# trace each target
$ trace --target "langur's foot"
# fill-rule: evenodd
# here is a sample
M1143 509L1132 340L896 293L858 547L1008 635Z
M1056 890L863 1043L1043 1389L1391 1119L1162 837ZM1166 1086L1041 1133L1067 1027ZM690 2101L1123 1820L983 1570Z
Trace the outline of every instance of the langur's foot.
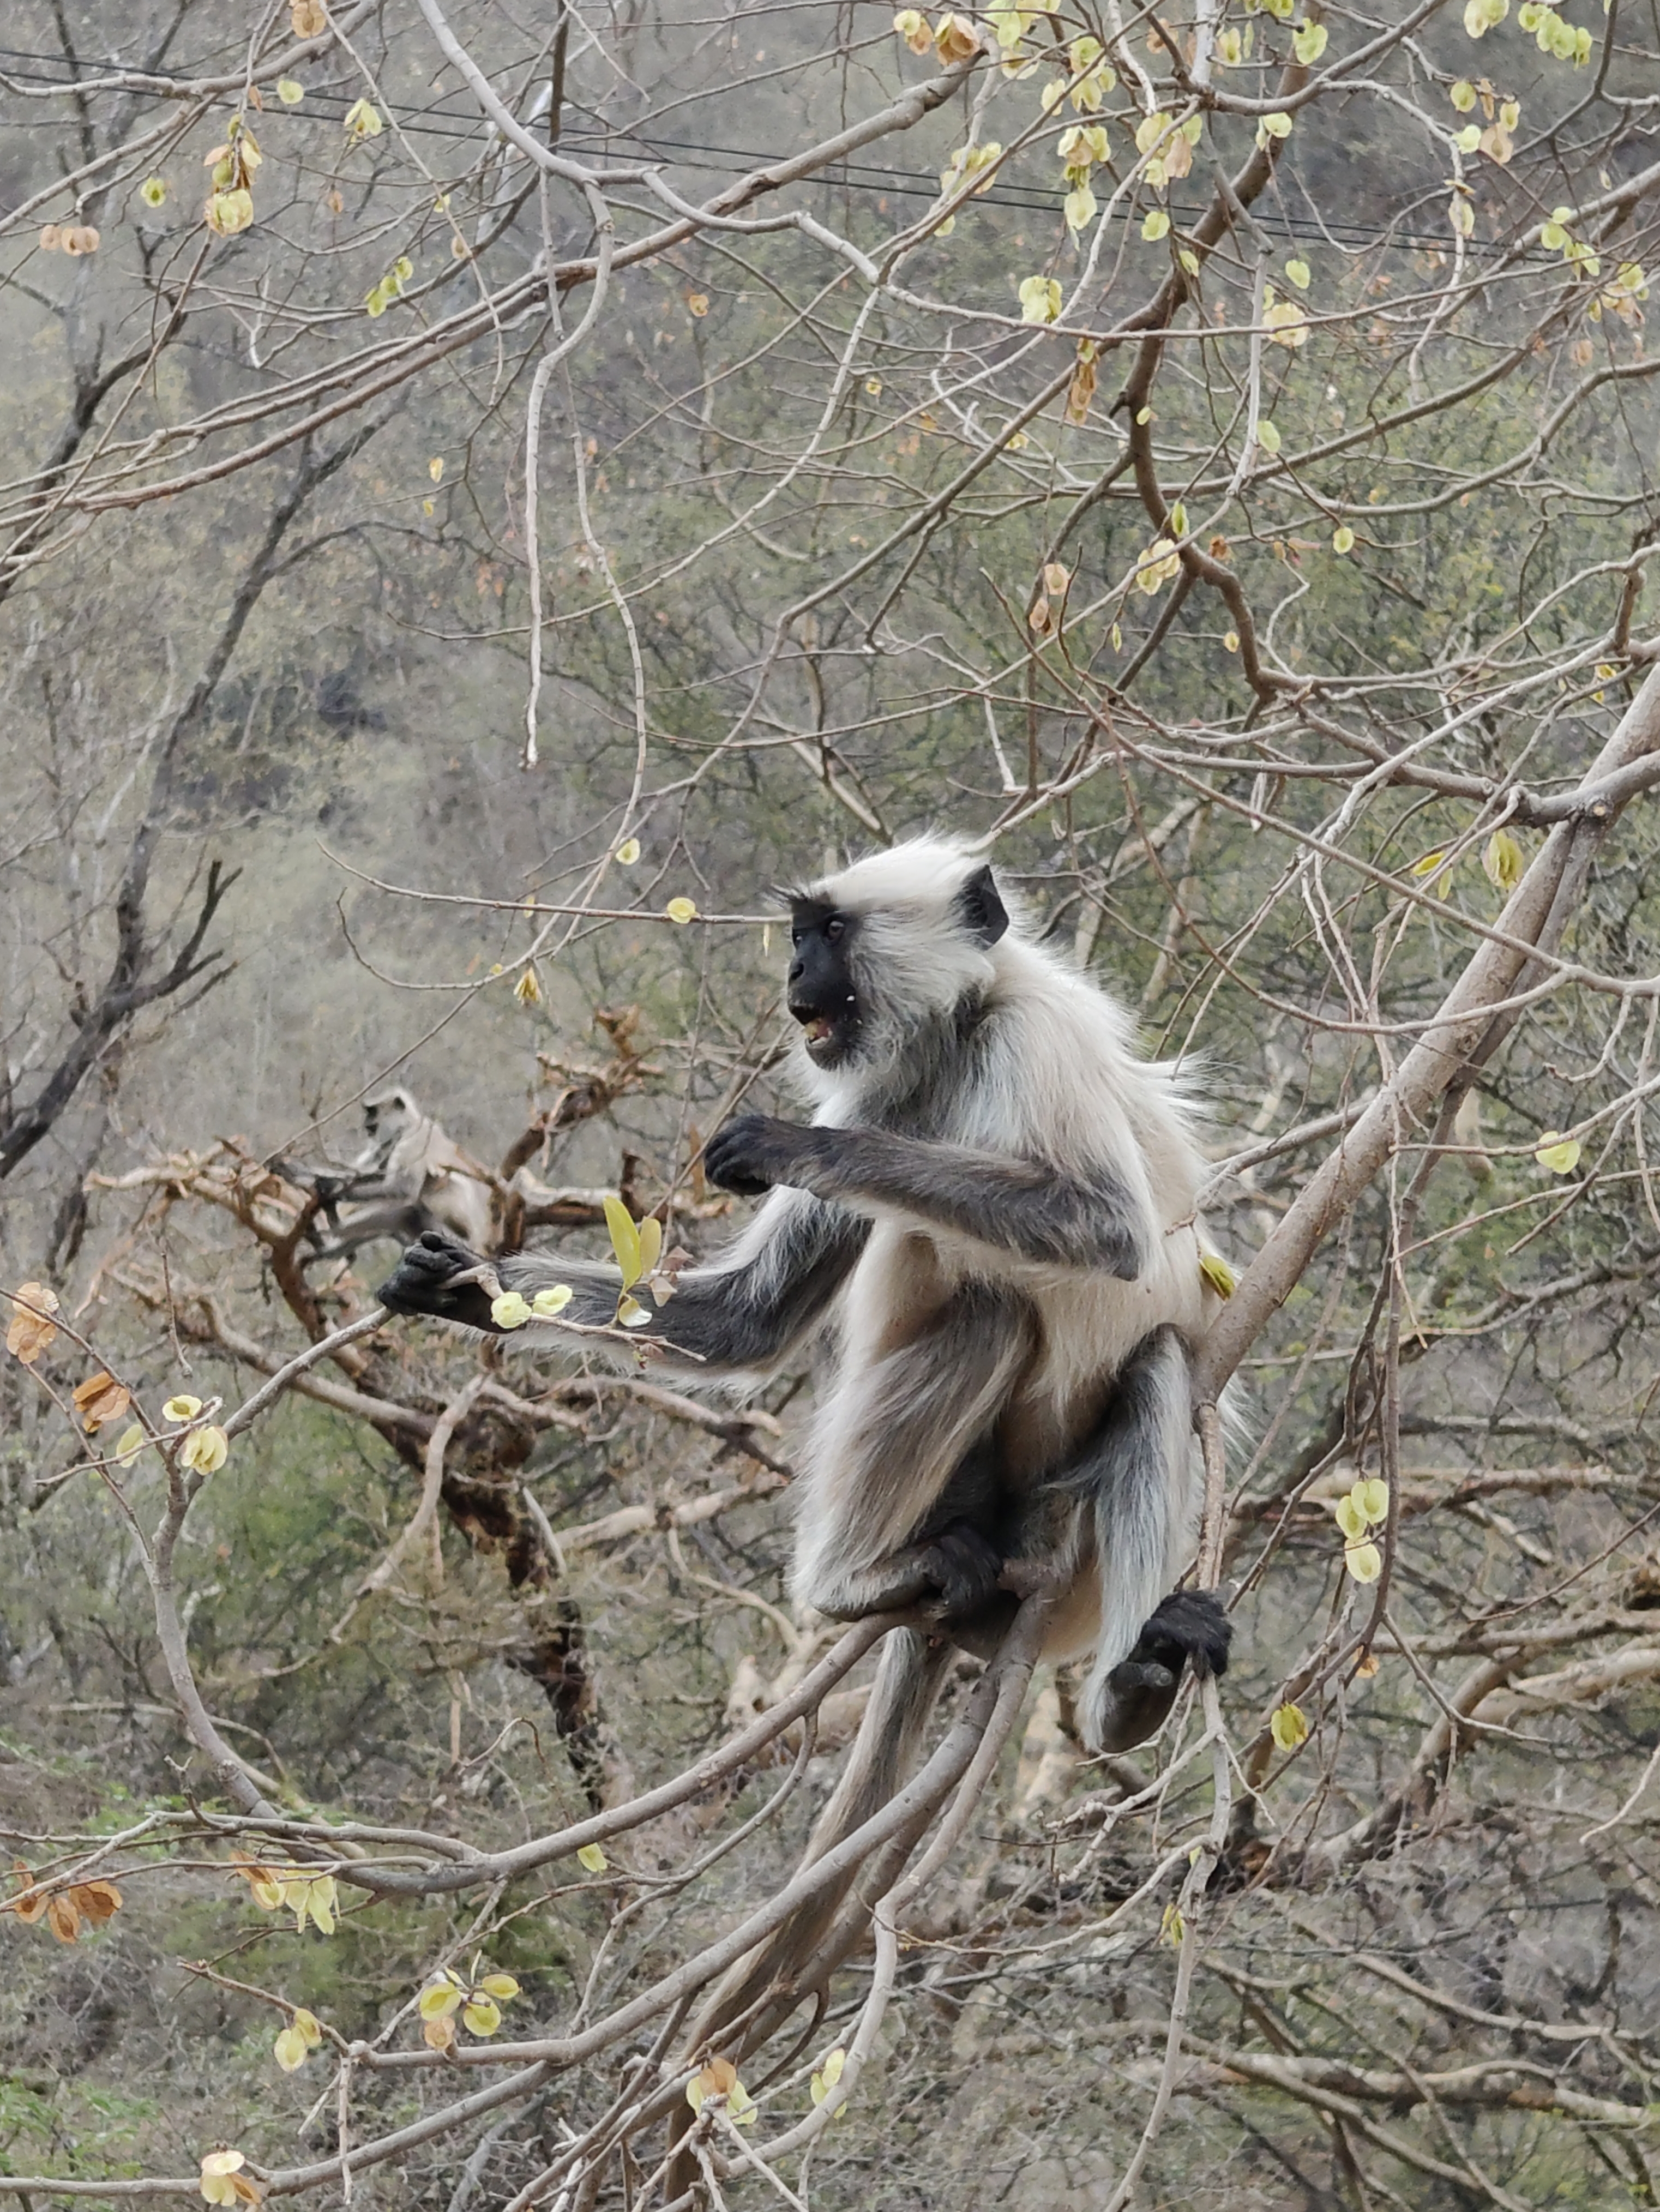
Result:
M1195 1677L1220 1676L1226 1671L1232 1627L1214 1591L1178 1591L1164 1599L1143 1627L1134 1648L1108 1675L1095 1710L1086 1714L1086 1735L1093 1748L1111 1753L1129 1750L1156 1734L1169 1715L1177 1696L1184 1662L1191 1662Z
M494 1334L502 1334L491 1316L492 1292L477 1278L488 1264L447 1231L435 1230L424 1232L417 1242L407 1248L391 1277L380 1287L376 1296L393 1312L437 1318Z
M810 1593L812 1603L832 1618L854 1620L878 1613L920 1607L945 1625L979 1612L997 1595L1003 1558L973 1523L958 1519L934 1534L913 1542L838 1586Z

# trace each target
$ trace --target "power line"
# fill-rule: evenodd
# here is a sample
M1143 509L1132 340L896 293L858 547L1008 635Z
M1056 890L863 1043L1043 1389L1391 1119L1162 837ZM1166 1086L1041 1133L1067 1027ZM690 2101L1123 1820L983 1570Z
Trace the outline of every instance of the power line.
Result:
M598 133L572 131L561 139L562 146L578 145L594 157L612 160L629 152L627 141L638 141L643 159L663 158L666 166L707 171L721 170L728 161L751 169L776 162L779 153L666 137L645 127ZM1451 250L1448 236L1336 218L1319 219L1259 204L1251 210L1258 227L1292 240L1359 248L1377 244L1444 253ZM846 190L933 202L941 197L938 180L931 172L880 167L843 159L800 181ZM404 133L454 142L479 139L492 129L481 118L456 118L452 123L425 119L446 115L444 101L461 95L452 92L428 107L398 113L398 128ZM1055 198L1019 185L999 182L973 197L986 204L1040 215L1057 212ZM312 115L344 117L352 103L343 94L308 91L307 100ZM7 73L65 90L87 81L76 75L50 76L40 70L12 70ZM0 46L0 59L47 63L56 69L69 67L61 56ZM1505 241L1469 239L1463 242L1466 255L1488 258L1511 250ZM1204 204L1170 202L1171 211L1178 223L1191 223L1206 212Z

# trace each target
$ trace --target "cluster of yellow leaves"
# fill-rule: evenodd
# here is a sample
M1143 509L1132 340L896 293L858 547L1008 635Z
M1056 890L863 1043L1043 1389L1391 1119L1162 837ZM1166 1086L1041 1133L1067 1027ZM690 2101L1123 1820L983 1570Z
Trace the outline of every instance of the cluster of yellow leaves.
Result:
M1023 58L1018 52L1039 15L1054 15L1058 10L1059 0L1033 0L1033 5L1024 7L1005 2L987 10L987 19L1003 58L1001 65L1005 74L1017 77L1026 74L1037 65L1035 61Z
M608 1233L623 1279L616 1318L624 1327L639 1328L649 1319L648 1312L631 1293L639 1286L648 1288L660 1310L674 1293L676 1277L690 1256L678 1249L665 1261L662 1251L663 1224L654 1216L647 1216L636 1224L619 1197L607 1194L604 1202Z
M13 1311L6 1338L6 1349L25 1364L33 1364L56 1338L57 1328L50 1317L60 1310L58 1297L48 1286L35 1281L25 1281L10 1297Z
M44 252L61 251L72 258L95 253L100 243L100 234L97 228L88 225L58 225L50 223L43 227L39 237L40 246Z
M72 1401L87 1434L95 1433L100 1427L120 1418L131 1403L130 1392L105 1371L100 1370L76 1387L72 1394Z
M1159 1940L1173 1948L1180 1949L1185 1934L1185 1920L1179 1906L1173 1899L1164 1905L1161 1920Z
M261 2203L265 2191L257 2180L245 2172L245 2154L234 2149L223 2149L204 2155L200 2162L199 2191L209 2204L228 2207Z
M204 1476L216 1473L225 1464L228 1453L228 1440L222 1426L210 1424L191 1429L179 1448L179 1464ZM168 1400L162 1408L167 1420L180 1425L195 1422L204 1409L202 1400L183 1392ZM124 1463L143 1446L143 1433L128 1431L120 1440L117 1453Z
M1018 288L1018 296L1021 304L1023 322L1034 324L1048 324L1055 322L1060 314L1062 299L1062 287L1057 279L1035 275L1022 280Z
M1543 0L1528 0L1518 10L1518 27L1525 33L1533 33L1539 50L1571 63L1577 68L1585 66L1590 58L1594 43L1589 29L1570 24Z
M252 1901L263 1911L274 1911L286 1905L295 1912L296 1929L303 1931L308 1918L324 1936L332 1936L336 1924L337 1885L333 1875L313 1874L299 1867L271 1865L238 1856L232 1861L232 1869L248 1882Z
M1468 0L1463 13L1463 27L1471 38L1480 38L1488 30L1495 27L1505 20L1508 13L1509 0Z
M315 2016L305 2008L295 2008L290 2025L279 2032L274 2041L274 2054L282 2070L290 2073L298 2069L322 2042L322 2029Z
M402 295L404 286L414 274L414 264L408 256L399 258L392 269L366 295L365 308L369 319L378 319L392 301Z
M1070 580L1070 571L1059 561L1045 563L1041 574L1040 589L1035 598L1028 619L1030 627L1040 636L1048 631L1051 623L1051 601L1063 599Z
M715 2058L689 2081L685 2091L686 2101L694 2112L700 2113L709 2099L723 2099L727 2116L737 2126L751 2125L757 2116L757 2108L742 2083L732 2062L723 2057Z
M1389 1504L1389 1484L1377 1478L1363 1478L1357 1480L1334 1508L1335 1519L1345 1539L1345 1565L1351 1577L1366 1585L1377 1582L1382 1571L1382 1556L1371 1532L1387 1520Z
M1177 126L1167 112L1159 110L1142 118L1134 135L1138 153L1148 157L1143 174L1148 185L1158 190L1170 181L1178 180L1190 174L1194 148L1202 133L1202 118L1195 116Z
M515 984L513 995L517 1003L528 1006L540 1006L544 1001L544 994L534 964L531 963L525 968Z
M962 193L965 188L980 193L988 189L994 179L990 172L1004 149L998 142L989 142L982 145L966 144L955 150L939 177L942 198L948 200ZM955 228L955 215L946 216L937 227L937 236L948 237ZM976 178L982 180L970 185L968 180Z
M248 228L254 221L252 181L264 157L243 114L240 112L230 118L225 142L210 152L204 162L210 169L211 190L204 211L204 219L210 230L222 237L234 236Z
M434 1975L421 1990L417 2008L423 2022L423 2039L430 2049L447 2051L455 2044L455 2015L458 2012L470 2033L483 2039L495 2035L502 2023L501 2007L518 1996L520 1986L511 1975L492 1972L471 1982L447 1968Z
M921 55L933 47L942 66L950 66L980 51L980 37L970 20L954 12L943 15L931 30L927 16L914 9L900 10L893 18L893 27L903 37L913 52Z
M1143 555L1135 576L1136 586L1144 594L1154 595L1178 574L1181 563L1175 544L1169 538L1160 536Z
M1298 349L1306 343L1308 334L1308 318L1303 308L1292 301L1279 298L1272 286L1266 286L1262 321L1273 341L1290 349Z
M13 1898L0 1904L0 1913L13 1913L23 1923L33 1925L44 1918L52 1934L63 1944L75 1944L84 1928L98 1928L108 1921L122 1905L121 1893L112 1882L98 1879L49 1890L36 1884L32 1870L20 1859L13 1863L18 1888Z
M1591 303L1588 312L1592 320L1600 320L1605 307L1628 324L1636 325L1644 320L1638 304L1648 297L1648 284L1645 270L1639 263L1627 263L1620 265L1613 283L1605 288Z
M561 1284L545 1287L527 1302L519 1291L504 1292L491 1302L491 1315L498 1328L511 1331L525 1325L533 1319L555 1320L570 1302L572 1292L569 1285Z
M380 136L383 127L382 119L374 104L366 98L359 98L348 111L344 119L345 131L352 144L356 145Z

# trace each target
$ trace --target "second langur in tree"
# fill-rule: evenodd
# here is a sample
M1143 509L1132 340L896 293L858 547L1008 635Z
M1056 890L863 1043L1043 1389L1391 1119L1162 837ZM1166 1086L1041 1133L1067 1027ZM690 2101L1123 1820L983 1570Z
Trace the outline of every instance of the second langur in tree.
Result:
M435 1117L425 1113L410 1093L399 1086L369 1097L364 1103L365 1147L350 1166L343 1169L308 1169L279 1161L274 1164L291 1180L318 1192L322 1218L332 1233L325 1243L313 1227L316 1260L350 1257L362 1244L380 1239L406 1240L438 1227L471 1244L493 1243L498 1233L495 1194L488 1176L457 1147Z
M989 869L951 840L922 838L866 858L793 896L788 1004L801 1029L798 1072L817 1109L810 1125L746 1114L718 1131L704 1156L713 1182L764 1203L727 1253L686 1272L644 1330L690 1382L763 1378L825 1331L832 1348L796 1492L795 1595L838 1618L920 1605L940 1626L891 1635L858 1742L810 1850L825 1850L892 1795L916 1745L954 1643L983 1653L994 1650L1017 1603L1001 1583L1011 1563L1041 1563L1061 1581L1044 1656L1091 1661L1079 1712L1091 1747L1119 1751L1146 1739L1170 1713L1184 1663L1221 1673L1230 1627L1213 1594L1171 1592L1191 1546L1195 1498L1188 1358L1219 1302L1201 1267L1207 1245L1195 1212L1201 1167L1180 1079L1137 1056L1126 1012L1012 915ZM436 1231L411 1247L380 1294L388 1306L494 1332L489 1267ZM521 1294L569 1283L565 1318L593 1325L613 1318L618 1286L611 1269L526 1253L496 1263L501 1286Z

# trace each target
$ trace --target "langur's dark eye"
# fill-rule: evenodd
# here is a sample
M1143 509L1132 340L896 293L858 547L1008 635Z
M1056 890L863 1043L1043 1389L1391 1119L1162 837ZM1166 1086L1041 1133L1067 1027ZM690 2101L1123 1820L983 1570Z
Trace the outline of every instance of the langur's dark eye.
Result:
M845 935L845 923L838 917L832 917L824 925L824 934L827 940L833 943L840 940Z

